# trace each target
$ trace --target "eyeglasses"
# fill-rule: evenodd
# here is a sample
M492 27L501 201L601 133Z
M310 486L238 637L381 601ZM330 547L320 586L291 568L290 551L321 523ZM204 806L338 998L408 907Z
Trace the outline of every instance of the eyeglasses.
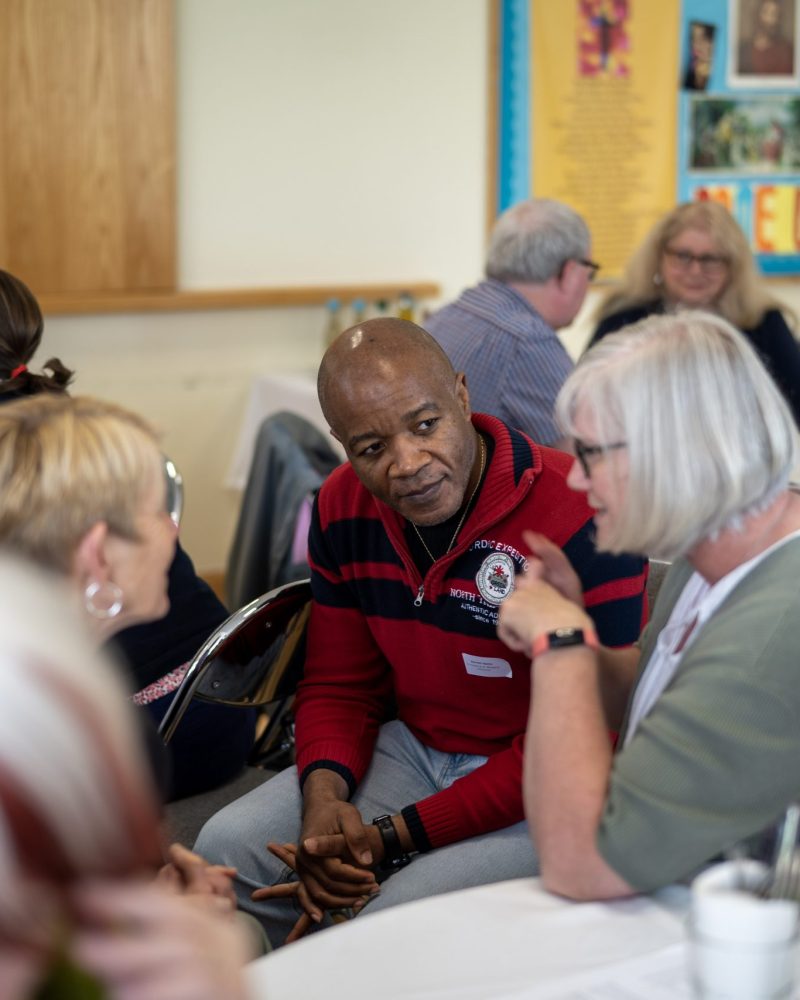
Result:
M576 457L580 464L584 474L587 479L591 477L591 466L589 460L604 454L609 451L621 449L627 447L627 442L615 442L603 445L588 445L576 438L573 441L573 447Z
M680 270L689 271L693 264L697 264L705 275L719 275L728 268L729 264L728 258L719 255L705 254L696 255L688 251L665 248L664 252Z
M579 264L587 268L590 272L588 280L592 282L601 268L600 264L584 258L572 258Z

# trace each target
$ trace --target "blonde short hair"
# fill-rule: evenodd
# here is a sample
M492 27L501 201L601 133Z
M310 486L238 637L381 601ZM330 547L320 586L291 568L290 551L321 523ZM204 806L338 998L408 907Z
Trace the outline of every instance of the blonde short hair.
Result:
M105 521L112 533L136 541L136 513L161 459L155 432L141 417L118 406L95 399L41 394L0 407L0 545L17 551L47 567L68 573L77 545L94 524Z
M713 309L739 329L749 329L758 325L769 308L780 308L791 321L792 313L769 294L742 229L725 207L713 201L696 201L681 204L665 215L654 225L629 261L620 287L612 291L602 303L598 314L601 319L621 310L645 305L660 297L663 286L653 283L659 273L663 254L668 244L687 229L697 229L709 234L718 253L728 260L728 280Z
M579 408L592 416L599 444L623 441L627 443L629 478L624 507L606 547L609 551L639 553L671 560L686 553L699 541L741 523L742 518L768 506L787 485L797 457L796 431L789 409L757 355L741 333L717 315L690 310L673 316L651 317L603 339L583 357L562 388L556 404L558 417L567 433L575 434L575 415Z

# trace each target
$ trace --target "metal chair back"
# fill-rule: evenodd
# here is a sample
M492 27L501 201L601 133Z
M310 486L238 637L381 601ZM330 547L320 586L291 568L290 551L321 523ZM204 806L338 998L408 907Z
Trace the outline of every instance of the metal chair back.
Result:
M231 705L250 706L274 704L267 730L258 741L258 747L268 748L273 732L291 702L303 672L305 656L305 637L311 602L311 589L309 580L301 580L279 587L251 602L232 615L210 636L190 662L186 675L159 726L159 732L165 744L170 741L192 698Z

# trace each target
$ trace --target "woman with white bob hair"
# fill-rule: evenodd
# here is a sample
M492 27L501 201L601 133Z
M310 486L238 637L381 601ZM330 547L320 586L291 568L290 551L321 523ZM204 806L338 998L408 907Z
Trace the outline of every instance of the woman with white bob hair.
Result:
M662 586L650 622L634 649L614 650L600 647L581 602L577 579L560 550L530 532L531 566L500 610L499 634L511 648L531 652L533 679L524 776L526 806L546 888L582 900L642 893L687 877L725 849L776 822L790 800L800 798L800 497L787 486L797 455L794 425L786 404L746 339L724 320L711 314L687 312L652 318L605 339L583 358L560 392L557 413L566 432L573 436L576 458L567 481L594 507L598 548L612 553L635 552L674 561ZM608 740L608 728L621 730L616 755Z
M247 957L247 943L229 911L213 896L184 897L169 883L151 881L162 858L156 798L133 713L115 671L103 659L76 616L67 584L46 577L34 568L3 555L0 561L0 885L0 994L6 1000L26 1000L31 997L84 998L186 997L198 1000L245 996L239 970Z

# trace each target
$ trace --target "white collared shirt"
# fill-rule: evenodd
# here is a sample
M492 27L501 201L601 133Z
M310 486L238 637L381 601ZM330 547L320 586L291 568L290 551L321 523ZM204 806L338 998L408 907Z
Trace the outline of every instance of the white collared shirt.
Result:
M712 586L697 571L690 577L675 605L668 621L658 636L655 649L635 689L623 745L627 746L641 722L649 713L673 677L686 651L692 644L707 621L733 590L760 562L777 549L800 537L799 530L784 537L750 560L738 566Z

